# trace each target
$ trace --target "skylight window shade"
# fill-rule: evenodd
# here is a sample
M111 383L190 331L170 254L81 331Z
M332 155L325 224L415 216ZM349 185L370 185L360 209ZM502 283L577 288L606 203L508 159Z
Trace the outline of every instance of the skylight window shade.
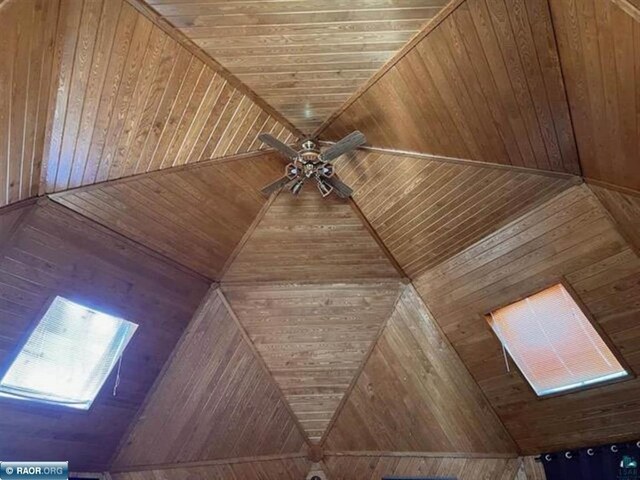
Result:
M90 309L61 297L56 297L16 358L0 382L0 396L4 396L62 405L79 409L88 409L125 349L137 327L134 323Z
M563 285L559 284L494 312L488 316L488 320L503 345L538 395L543 396L627 376L628 372L624 369Z

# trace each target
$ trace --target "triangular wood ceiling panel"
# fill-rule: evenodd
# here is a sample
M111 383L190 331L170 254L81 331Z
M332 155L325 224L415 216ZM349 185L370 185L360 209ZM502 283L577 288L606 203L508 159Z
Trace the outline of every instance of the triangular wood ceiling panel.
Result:
M416 287L431 309L435 318L478 383L523 453L534 454L611 441L635 440L640 434L640 380L636 378L608 386L540 400L515 366L507 373L502 347L482 315L495 308L564 280L575 292L583 307L601 327L633 371L640 369L640 325L638 321L640 290L640 259L616 229L608 214L591 191L583 185L571 188L429 271L416 280Z
M423 24L436 15L449 1L445 0L319 0L229 2L222 0L199 0L196 5L177 0L144 0L164 18L253 89L305 133L310 134L417 32Z
M435 157L416 157L390 154L373 151L361 151L337 161L337 167L342 179L354 189L353 198L367 219L408 276L412 278L442 262L488 234L575 184L578 179L563 175L543 175L528 171L444 161Z
M260 286L236 287L225 285L223 289L231 305L275 379L308 436L314 443L319 441L377 337L385 321L389 318L399 294L401 283L397 281L379 284L265 285Z
M549 0L559 45L561 59L583 172L587 177L640 191L640 123L637 118L640 107L640 45L637 40L640 36L640 2L625 0L606 1L600 0ZM636 13L635 18L615 4L627 4L628 8Z
M231 315L219 291L210 292L182 338L172 358L116 459L114 465L116 469L124 469L139 465L158 465L264 455L300 453L305 440L268 372L263 368L247 340Z
M329 451L390 451L514 453L515 446L472 378L443 335L413 288L408 286L403 294L325 442L325 449Z
M372 236L358 213L350 202L338 198L334 195L323 199L315 186L308 183L297 198L285 190L278 195L223 278L224 282L316 282L320 283L353 282L370 279L399 278L399 275Z
M223 72L217 71L124 0L61 0L54 63L56 84L49 105L50 112L44 160L43 190L51 192L131 175L259 149L257 134L268 130L282 140L292 140L293 133L274 118Z
M274 154L259 153L233 160L212 161L182 168L166 170L64 192L52 196L56 201L179 262L211 279L218 280L226 262L267 201L258 189L283 174L283 163Z
M517 0L506 2L502 0L467 0L458 3L444 19L434 27L343 111L339 111L322 135L335 140L357 127L366 134L370 144L380 147L421 152L487 162L515 165L578 174L580 170L569 112L547 0Z
M38 194L43 153L49 94L52 83L52 69L53 47L58 16L58 2L49 0L20 0L3 3L0 15L0 106L0 207Z

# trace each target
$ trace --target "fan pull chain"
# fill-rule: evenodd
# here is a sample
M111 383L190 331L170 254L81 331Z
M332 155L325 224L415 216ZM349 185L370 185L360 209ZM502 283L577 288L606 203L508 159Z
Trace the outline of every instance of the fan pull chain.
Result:
M113 390L113 397L117 396L117 389L120 383L120 378L121 380L120 374L122 362L122 359L123 355L121 355L119 360L118 363L118 368L117 370L115 382Z

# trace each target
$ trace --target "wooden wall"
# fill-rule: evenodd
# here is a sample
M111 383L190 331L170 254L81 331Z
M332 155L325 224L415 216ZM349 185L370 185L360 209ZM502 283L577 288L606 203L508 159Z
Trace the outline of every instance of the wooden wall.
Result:
M439 457L421 457L417 455L409 457L389 456L366 456L351 455L347 456L329 456L325 461L329 471L328 477L332 480L378 480L384 476L434 476L445 478L453 477L462 480L514 480L519 467L519 462L518 458L508 459L497 459L491 458L483 459Z
M394 311L326 440L325 448L330 451L368 451L463 452L504 453L515 452L515 446L464 366L444 337L414 289L407 287Z
M457 7L389 69L345 110L334 119L323 133L326 138L335 140L356 127L365 133L371 145L495 163L508 164L578 174L580 170L547 0L489 0L466 0L456 3Z
M219 280L225 264L267 201L259 189L282 175L285 164L274 154L259 153L251 157L244 157L231 161L217 161L201 163L178 169L171 169L59 193L52 196L55 200L72 209L175 260L213 280Z
M354 200L381 239L408 276L412 278L442 262L480 239L579 181L566 176L538 175L534 173L469 163L452 163L444 159L384 153L373 151L360 151L336 162L342 180L354 189Z
M268 460L260 459L242 461L231 463L210 463L190 466L190 465L168 469L148 470L121 472L111 473L112 480L182 480L186 478L193 480L207 480L211 479L240 480L258 479L263 480L301 480L305 478L309 470L310 464L307 458L297 458L269 459Z
M398 278L399 275L367 229L361 218L350 203L333 195L323 199L313 183L308 183L297 198L286 191L278 195L223 278L224 282L255 282L259 281L278 282L354 282L367 279Z
M640 190L640 167L637 160L640 153L640 124L637 113L640 107L640 47L636 39L640 36L639 15L634 18L617 5L625 2L593 0L549 0L558 41L561 62L567 89L583 173L587 177L617 185Z
M308 135L336 109L390 57L410 39L426 21L436 15L447 2L446 0L353 0L349 1L335 0L236 3L206 0L193 4L177 0L146 0L156 11L205 51L235 74Z
M139 327L123 356L120 386L116 397L112 395L114 375L110 377L89 411L80 411L0 398L0 432L0 450L5 458L20 460L68 460L73 471L104 471L129 425L134 418L148 391L207 289L209 285L199 277L187 273L66 209L51 203L31 207L22 219L21 227L5 247L0 258L0 362L4 367L12 361L16 346L39 318L44 304L52 295L61 295L137 323Z
M547 203L485 238L421 276L414 283L458 353L524 454L634 439L640 435L640 380L634 379L615 384L551 398L538 399L515 367L506 373L501 347L482 315L514 299L556 283L562 277L571 285L583 303L615 345L635 373L640 370L640 327L637 320L640 307L640 260L615 228L608 215L591 191L584 185L569 189Z
M400 292L401 282L394 281L386 283L348 284L318 284L273 285L238 287L225 285L223 289L231 305L272 374L311 441L319 442L360 368L382 327L391 314Z
M249 344L227 309L220 293L216 290L210 292L204 304L187 329L168 366L114 462L115 469L126 469L134 466L170 464L273 454L295 453L300 451L304 443L303 435L292 418L277 387L268 373L260 364Z
M20 0L5 2L0 13L0 105L0 207L38 194L47 115L47 104L52 83L52 61L59 2L50 0Z
M69 188L252 150L261 147L255 138L259 132L270 132L282 140L294 138L291 132L225 77L184 47L125 0L61 0L54 60L56 84L49 104L50 116L46 141L44 186L47 193Z

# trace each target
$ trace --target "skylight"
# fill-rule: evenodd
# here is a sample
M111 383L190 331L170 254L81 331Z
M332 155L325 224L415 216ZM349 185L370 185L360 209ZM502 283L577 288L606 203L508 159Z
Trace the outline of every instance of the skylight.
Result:
M627 376L628 372L622 366L567 290L561 283L550 288L505 307L492 312L488 316L488 320L494 331L511 357L539 396L543 396L579 388Z
M88 308L58 296L53 301L0 382L0 396L31 400L61 405L84 410L88 409L125 349L137 327L134 323Z

